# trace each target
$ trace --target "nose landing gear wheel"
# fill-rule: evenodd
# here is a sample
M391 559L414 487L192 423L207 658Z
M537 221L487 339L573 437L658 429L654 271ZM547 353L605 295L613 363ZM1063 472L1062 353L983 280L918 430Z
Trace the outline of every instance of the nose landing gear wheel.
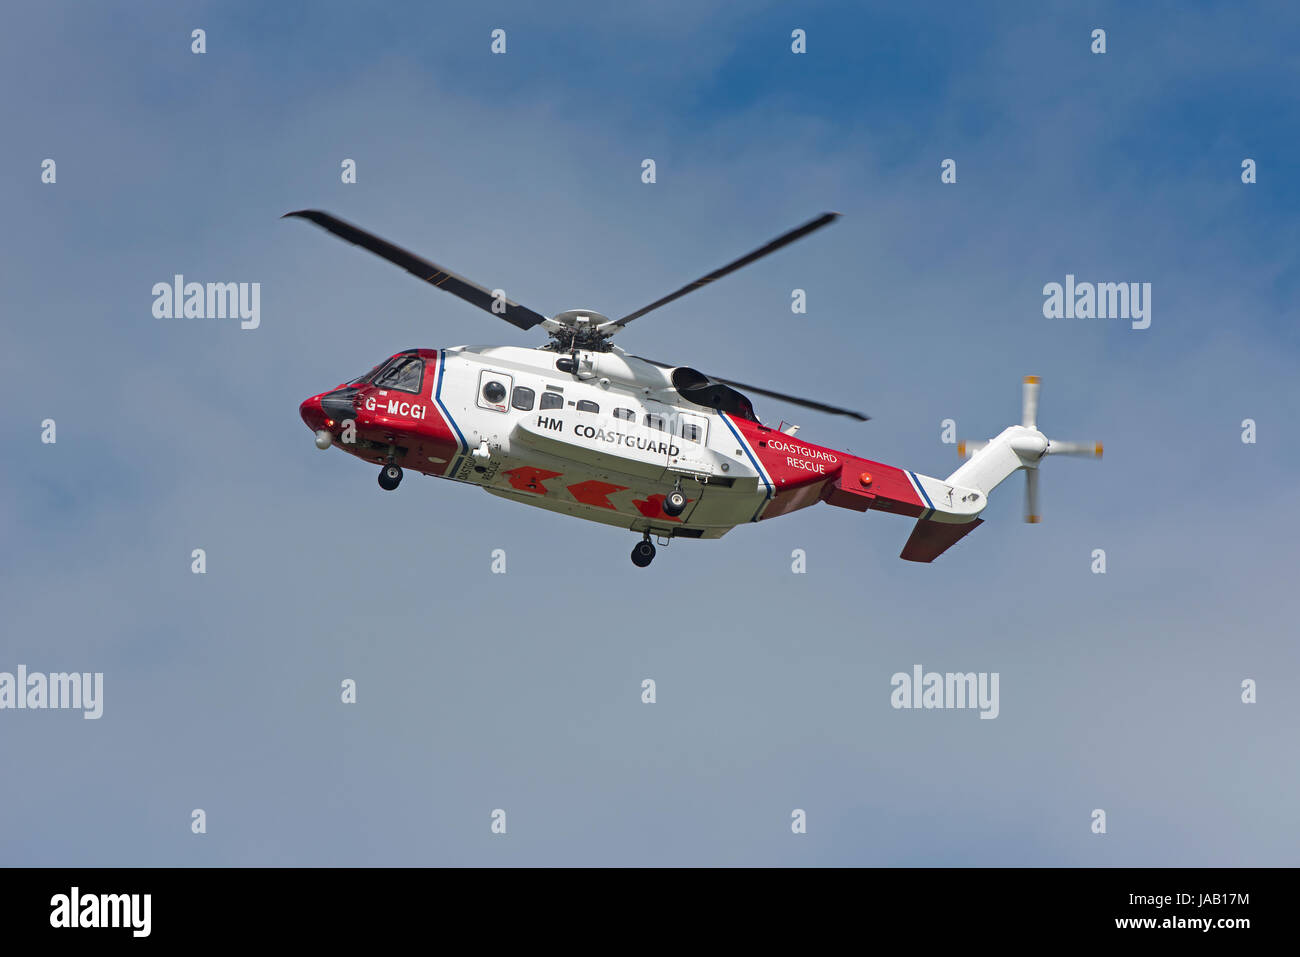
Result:
M631 558L633 563L638 567L647 567L655 557L656 553L656 549L652 542L647 539L637 543L632 551Z
M378 477L378 484L385 490L395 490L401 482L403 475L403 470L398 466L390 464L382 467Z
M665 497L662 507L663 511L668 515L672 517L676 517L682 514L686 507L687 503L687 499L682 491L675 489Z

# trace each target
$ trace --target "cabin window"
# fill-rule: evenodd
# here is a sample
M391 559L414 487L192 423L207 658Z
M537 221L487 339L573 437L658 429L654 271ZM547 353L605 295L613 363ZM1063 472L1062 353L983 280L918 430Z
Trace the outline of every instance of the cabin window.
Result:
M617 408L612 411L613 418L628 421L634 421L636 417L636 413L632 409L622 408Z
M584 412L599 413L599 405L593 401L587 400L579 400L576 404L577 411Z
M541 394L540 409L544 410L562 408L564 404L564 400L562 395L557 392L546 391Z
M644 424L646 427L662 431L666 431L665 418L662 414L647 413L644 418Z
M688 441L699 443L702 439L703 429L697 424L683 421L680 426L681 437Z
M530 411L533 409L535 400L535 393L532 389L521 386L514 387L512 398L512 406L516 409L524 411Z
M506 394L506 388L501 382L494 380L490 380L484 386L482 392L484 399L490 403L495 404L499 404L504 401Z

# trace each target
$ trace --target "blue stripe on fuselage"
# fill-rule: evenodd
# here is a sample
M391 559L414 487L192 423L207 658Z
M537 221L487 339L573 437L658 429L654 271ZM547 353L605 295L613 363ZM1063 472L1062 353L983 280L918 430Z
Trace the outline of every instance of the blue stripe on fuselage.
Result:
M436 379L434 398L435 403L441 413L454 430L459 443L457 455L454 459L451 467L446 474L450 477L454 477L458 468L463 452L467 449L467 444L459 427L442 402L440 396L443 377L446 365L446 350L439 350L438 361L438 373Z
M760 513L773 496L774 488L768 480L764 470L750 449L749 445L740 434L725 413L719 413L721 417L733 434L758 473L767 490L766 496L752 517L751 522L757 521Z
M909 471L908 474L911 478L917 490L929 509L919 517L923 520L928 519L934 514L935 510L930 499L918 477L914 472Z

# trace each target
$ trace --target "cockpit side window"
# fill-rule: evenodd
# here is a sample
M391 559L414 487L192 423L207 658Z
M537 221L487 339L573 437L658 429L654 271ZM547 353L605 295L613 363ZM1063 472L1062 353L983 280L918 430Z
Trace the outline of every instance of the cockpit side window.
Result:
M396 356L382 367L370 380L373 385L382 388L417 394L421 391L424 363L418 356Z

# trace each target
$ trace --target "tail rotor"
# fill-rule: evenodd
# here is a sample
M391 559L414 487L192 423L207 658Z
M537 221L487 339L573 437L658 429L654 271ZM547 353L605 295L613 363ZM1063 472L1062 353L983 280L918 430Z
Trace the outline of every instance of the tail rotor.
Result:
M982 489L986 494L1014 471L1024 468L1026 475L1025 498L1025 522L1033 524L1040 523L1042 515L1039 498L1039 466L1046 455L1054 455L1099 458L1103 455L1102 442L1068 442L1048 439L1038 428L1037 420L1041 379L1037 376L1025 376L1022 387L1022 418L1020 426L1012 426L992 440L974 442L962 440L958 444L959 455L970 460L948 478L953 483Z

